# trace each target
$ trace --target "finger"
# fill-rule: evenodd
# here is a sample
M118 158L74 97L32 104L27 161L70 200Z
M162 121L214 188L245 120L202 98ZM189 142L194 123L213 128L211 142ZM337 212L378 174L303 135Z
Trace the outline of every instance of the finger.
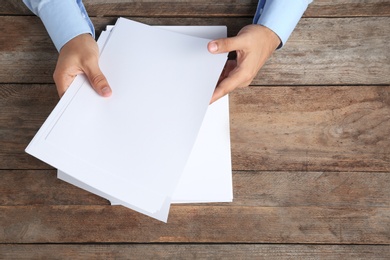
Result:
M209 52L216 54L221 53L225 53L234 51L242 49L244 46L241 39L240 38L236 36L237 37L223 38L215 40L214 40L208 43L208 48Z
M214 91L213 95L211 99L210 104L214 103L216 101L224 96L230 92L235 88L233 88L229 87L233 84L230 83L231 79L229 78L227 78L220 82L220 83Z
M249 70L245 67L247 66L236 66L230 73L227 77L218 84L214 92L210 103L214 102L225 95L229 93L235 89L239 87L245 87L249 85L253 79L253 75L248 72Z
M75 76L68 75L61 72L57 69L54 71L53 78L56 85L57 91L60 98L61 98L68 88L73 81Z
M112 91L105 76L104 75L101 71L97 63L95 64L94 62L94 64L85 69L85 73L89 80L92 86L98 94L104 97L108 97L112 95Z
M247 80L247 78L240 68L236 67L229 75L229 76L220 82L214 91L210 104L214 102L232 91L236 88L239 87L243 87L249 85L250 81Z
M225 65L219 79L217 83L217 87L219 85L221 81L228 77L228 76L234 69L237 65L237 61L235 60L228 60Z

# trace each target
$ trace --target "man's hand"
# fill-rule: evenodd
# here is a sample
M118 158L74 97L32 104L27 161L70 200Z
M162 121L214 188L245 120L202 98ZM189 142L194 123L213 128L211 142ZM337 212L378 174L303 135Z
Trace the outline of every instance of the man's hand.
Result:
M72 82L76 75L85 73L95 91L100 95L106 97L110 96L112 92L107 80L101 71L98 64L99 56L99 50L97 44L90 34L83 34L74 38L65 44L61 49L53 77L60 97L63 95Z
M237 61L228 61L222 74L219 82L215 90L210 103L212 103L232 91L238 87L245 87L249 85L262 67L281 42L278 36L272 31L266 27L259 25L248 25L241 29L237 36L229 38L225 38L212 41L208 44L208 50L212 53L224 53L234 51L237 53Z

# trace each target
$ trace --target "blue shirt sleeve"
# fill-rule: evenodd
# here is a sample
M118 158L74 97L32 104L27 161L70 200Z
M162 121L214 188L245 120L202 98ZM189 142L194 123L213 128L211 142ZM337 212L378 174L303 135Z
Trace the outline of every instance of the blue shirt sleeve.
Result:
M59 51L66 42L81 34L88 33L94 37L95 33L93 25L89 17L81 0L23 0L27 7L35 14L40 17L49 35L58 51Z
M281 44L278 48L282 47L287 41L292 32L298 23L303 14L312 0L260 0L257 9L253 22L267 27L277 34L281 41Z

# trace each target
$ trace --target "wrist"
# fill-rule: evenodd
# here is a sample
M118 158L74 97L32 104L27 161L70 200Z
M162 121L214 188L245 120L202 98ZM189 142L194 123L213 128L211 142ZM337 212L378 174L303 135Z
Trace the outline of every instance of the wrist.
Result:
M267 38L269 41L270 47L273 49L271 50L276 50L281 44L282 42L279 36L271 29L266 26L261 25L257 25L257 26L261 26L265 33Z

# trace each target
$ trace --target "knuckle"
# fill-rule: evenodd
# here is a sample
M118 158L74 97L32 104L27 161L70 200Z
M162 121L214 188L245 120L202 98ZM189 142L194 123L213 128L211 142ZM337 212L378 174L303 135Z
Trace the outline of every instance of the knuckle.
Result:
M232 51L233 49L233 43L231 38L227 38L225 39L224 39L223 43L223 47L225 50Z
M92 85L98 87L100 85L105 82L105 77L101 74L95 74L97 75L93 75L91 79L91 83L94 84Z

